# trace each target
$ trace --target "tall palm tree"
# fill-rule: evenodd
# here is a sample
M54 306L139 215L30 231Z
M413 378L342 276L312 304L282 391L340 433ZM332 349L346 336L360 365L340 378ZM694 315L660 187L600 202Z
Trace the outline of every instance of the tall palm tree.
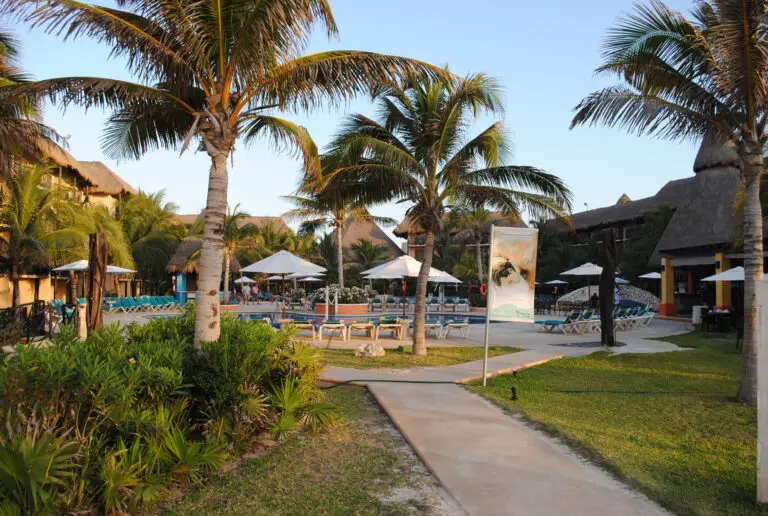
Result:
M487 233L486 228L491 224L491 219L490 212L482 206L468 207L460 207L452 212L451 222L457 238L469 240L475 246L475 255L477 276L481 284L483 280L482 239Z
M361 184L370 183L358 193L361 201L399 200L410 203L407 214L414 226L426 232L424 258L418 279L414 320L413 353L421 355L426 354L424 319L428 273L432 263L435 240L440 231L442 216L451 205L486 206L518 217L521 211L557 213L570 207L570 191L557 177L532 167L503 165L508 146L503 125L498 121L470 139L468 133L472 122L481 112L498 113L502 110L499 85L494 80L480 74L445 82L421 81L406 89L391 86L378 94L379 121L358 114L351 117L333 141L330 153L340 164L337 174L345 174Z
M40 114L39 103L30 98L16 97L0 101L0 179L8 179L14 166L14 162L19 160L29 163L38 163L41 157L41 147L61 141L61 137L51 128L42 122ZM19 49L18 43L10 33L0 30L0 90L5 87L27 83L28 79L18 65Z
M3 204L0 208L0 261L6 265L13 288L12 307L18 306L20 301L20 274L32 265L47 265L49 260L48 245L60 238L67 238L69 230L59 228L58 217L61 210L65 209L64 197L55 190L39 188L40 183L47 170L39 167L22 167L17 169L0 190L0 200Z
M176 222L175 217L177 206L173 203L165 202L165 190L154 193L140 191L121 200L116 206L115 217L120 223L131 247L131 251L136 265L138 276L144 280L159 284L165 276L164 269L185 234L184 227Z
M345 185L337 181L327 182L321 186L316 185L310 175L309 181L299 191L303 194L282 197L297 207L285 213L283 217L289 220L299 220L303 221L299 229L299 235L314 235L322 228L331 228L335 234L337 277L340 286L344 286L343 231L345 225L356 222L375 222L380 224L389 225L393 223L392 219L372 215L364 204L350 201Z
M125 58L129 71L138 79L136 83L111 79L75 77L44 80L16 91L18 95L46 95L63 105L104 106L117 109L108 122L103 144L108 155L114 158L138 157L155 148L185 149L196 139L199 149L207 153L211 160L198 285L195 343L217 340L220 334L218 289L220 285L224 243L222 235L227 205L228 161L239 138L248 143L260 136L269 136L276 145L290 145L299 149L307 169L318 168L316 148L305 128L273 114L280 110L310 110L326 100L335 105L387 82L423 75L444 77L445 73L427 64L405 58L358 51L331 51L303 55L313 28L319 24L330 38L338 32L327 0L289 0L196 2L164 0L118 0L118 9L67 0L53 0L41 4L35 0L8 0L8 9L19 11L25 20L68 38L91 37L112 47L112 55Z
M768 25L766 21L768 6L765 0L713 0L698 2L689 19L658 1L636 6L634 11L617 22L605 40L604 61L597 71L617 75L625 84L606 88L589 95L578 106L572 125L599 124L624 128L628 131L671 139L708 138L735 143L742 163L741 174L745 189L744 212L745 294L744 349L743 374L739 390L740 400L755 402L757 389L756 353L759 335L754 301L756 281L763 278L763 235L760 199L760 178L763 171L762 150L768 142L767 120L768 92Z
M249 247L259 246L253 242L258 236L258 227L247 221L251 214L240 210L240 204L236 204L231 210L228 206L223 227L223 260L224 303L228 305L230 294L230 275L232 258ZM204 217L201 217L190 233L198 236L204 234ZM200 262L202 254L202 249L195 252L188 259L193 262Z

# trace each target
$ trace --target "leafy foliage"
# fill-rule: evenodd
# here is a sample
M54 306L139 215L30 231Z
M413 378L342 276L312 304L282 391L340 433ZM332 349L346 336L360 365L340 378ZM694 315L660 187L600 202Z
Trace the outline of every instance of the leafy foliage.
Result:
M368 302L368 297L366 293L362 288L356 287L349 287L341 288L341 290L337 284L333 284L328 287L328 294L332 303L335 296L338 296L339 303L348 304L360 304ZM316 299L321 302L324 302L326 295L326 288L324 287L316 290Z
M155 319L142 326L108 327L79 343L71 330L62 330L49 348L18 344L14 355L0 363L0 403L8 409L0 415L0 491L9 513L40 514L89 507L109 513L137 512L159 501L169 486L187 486L198 482L221 465L230 454L245 451L261 433L279 427L281 436L302 426L312 429L331 421L332 408L325 405L314 385L321 369L318 352L292 340L292 333L277 333L260 323L224 316L220 341L204 344L202 353L193 349L194 312L192 308L177 319Z

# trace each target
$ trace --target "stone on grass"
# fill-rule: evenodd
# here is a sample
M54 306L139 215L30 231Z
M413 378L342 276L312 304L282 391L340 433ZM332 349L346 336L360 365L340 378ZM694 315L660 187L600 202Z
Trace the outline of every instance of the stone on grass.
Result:
M365 344L361 344L356 348L355 353L355 357L376 357L385 355L385 351L383 347L376 343L369 343Z

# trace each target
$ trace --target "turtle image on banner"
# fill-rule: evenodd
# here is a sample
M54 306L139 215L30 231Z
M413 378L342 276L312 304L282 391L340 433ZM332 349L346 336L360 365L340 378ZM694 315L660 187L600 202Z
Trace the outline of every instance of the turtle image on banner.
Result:
M490 277L487 305L490 317L497 320L524 322L534 322L535 273L536 269L538 230L525 228L493 227L492 234L490 264L489 263Z

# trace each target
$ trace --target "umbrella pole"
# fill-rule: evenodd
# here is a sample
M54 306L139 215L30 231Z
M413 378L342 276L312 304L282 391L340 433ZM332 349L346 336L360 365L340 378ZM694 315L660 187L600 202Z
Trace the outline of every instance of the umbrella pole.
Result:
M407 300L406 296L407 292L406 278L404 275L402 283L403 287L402 292L403 290L403 317L405 320L406 316L406 310Z
M285 306L286 308L285 299L285 275L283 275L282 278L282 291L281 295L282 307L282 314L284 318L285 316L286 311Z

